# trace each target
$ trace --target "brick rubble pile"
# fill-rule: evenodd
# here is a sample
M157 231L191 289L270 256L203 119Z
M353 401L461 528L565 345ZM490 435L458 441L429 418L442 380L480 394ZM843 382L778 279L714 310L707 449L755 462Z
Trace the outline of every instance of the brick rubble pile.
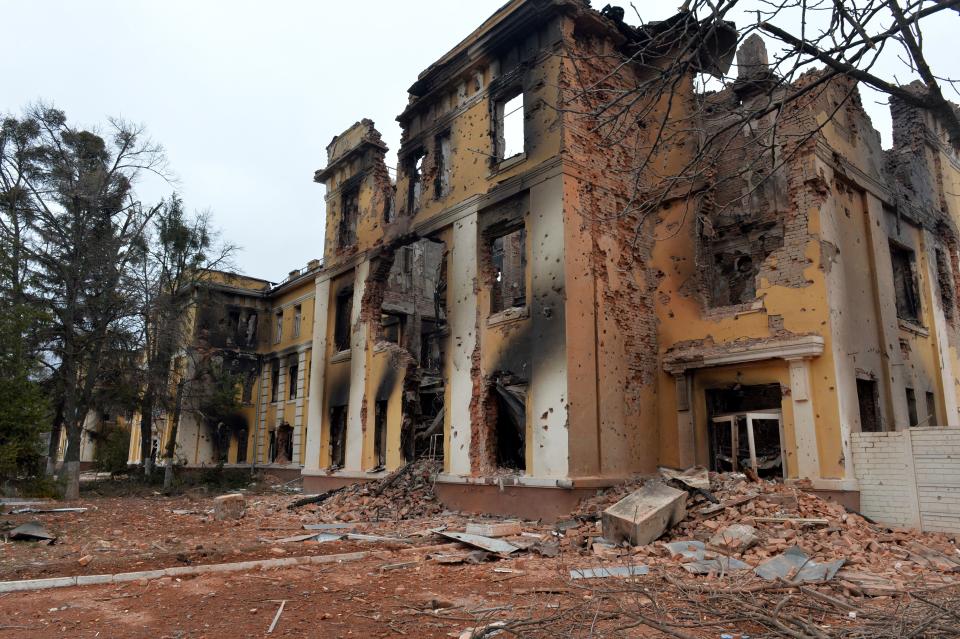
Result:
M955 579L948 573L960 573L960 553L955 535L893 529L874 523L836 503L824 499L795 486L769 481L750 482L743 475L711 473L711 493L721 502L717 507L701 495L693 495L688 499L686 519L670 530L657 543L629 549L616 549L616 553L638 555L647 563L669 557L662 542L697 540L706 543L711 550L740 559L753 566L796 545L815 561L846 560L838 576L849 593L880 595L909 588L912 583L929 580L936 573L949 582ZM601 512L638 488L643 482L639 480L611 488L582 502L574 514L579 525L566 531L566 537L586 551L600 533L597 520ZM748 548L715 546L717 535L733 525L753 526L756 538ZM611 550L602 545L593 547L593 553L611 555Z
M318 521L363 522L396 521L434 516L444 510L434 492L434 479L441 466L440 461L421 459L403 468L395 479L393 473L376 481L350 485L317 505L307 507L317 516Z

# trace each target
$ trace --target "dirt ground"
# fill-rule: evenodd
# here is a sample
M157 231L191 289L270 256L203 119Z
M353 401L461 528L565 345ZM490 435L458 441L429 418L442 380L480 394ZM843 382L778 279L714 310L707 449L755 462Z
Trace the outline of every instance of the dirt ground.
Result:
M555 524L520 522L521 533L506 538L521 550L502 556L479 552L433 533L434 529L460 530L480 518L444 510L432 493L427 475L411 472L392 484L349 489L322 503L287 509L297 496L261 489L245 492L246 511L240 520L217 521L213 515L214 493L198 490L181 497L166 497L149 491L127 496L89 496L75 503L56 502L51 507L86 507L85 512L0 514L0 533L34 520L58 537L54 544L6 540L0 544L0 580L103 574L242 561L365 552L362 558L294 566L134 581L116 585L89 586L0 594L0 637L90 637L444 637L679 637L685 639L764 637L960 637L960 552L953 536L886 529L794 487L724 476L712 477L716 507L697 495L688 499L688 517L657 543L633 547L615 546L602 539L598 513L637 487L633 484L617 487L583 502L569 519ZM843 559L845 564L835 577L820 582L764 581L748 570L734 574L696 574L664 544L668 540L705 540L715 553L712 536L727 525L753 522L759 540L752 547L722 550L754 567L795 544L818 561ZM305 523L346 526L334 532L371 534L382 538L327 541L283 541L287 537L306 534ZM574 579L570 569L641 566L650 574L627 578ZM282 603L283 609L272 633L267 633Z
M412 566L381 570L405 559L399 555L328 566L322 565L176 579L171 578L112 586L79 587L0 596L0 638L46 637L211 638L220 637L265 636L282 600L287 602L271 637L411 637L424 638L459 637L464 628L475 627L475 614L489 622L508 617L521 608L547 615L560 604L560 596L543 590L568 591L554 563L539 558L477 565L445 566L419 560ZM511 574L494 572L505 569L501 563L510 563ZM638 631L633 637L654 636Z

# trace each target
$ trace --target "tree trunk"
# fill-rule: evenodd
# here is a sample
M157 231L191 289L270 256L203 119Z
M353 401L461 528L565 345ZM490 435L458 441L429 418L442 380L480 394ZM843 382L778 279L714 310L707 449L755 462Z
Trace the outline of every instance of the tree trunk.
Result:
M177 382L173 417L168 440L165 448L164 455L166 466L164 476L164 483L163 488L164 492L169 492L172 488L174 476L174 458L179 422L182 410L182 401L183 397L184 379Z
M52 424L48 449L48 453L46 467L46 475L51 476L56 475L56 466L59 449L59 444L63 427L64 404L62 399L57 402L57 407Z
M79 415L78 384L74 365L65 359L63 366L64 397L63 404L63 427L66 431L67 443L61 474L61 480L64 486L64 498L70 500L79 499L79 477L80 445L82 430L83 417Z
M154 398L154 390L148 382L148 388L144 395L141 405L141 421L140 428L141 462L145 478L152 474L154 458L152 447L152 433Z

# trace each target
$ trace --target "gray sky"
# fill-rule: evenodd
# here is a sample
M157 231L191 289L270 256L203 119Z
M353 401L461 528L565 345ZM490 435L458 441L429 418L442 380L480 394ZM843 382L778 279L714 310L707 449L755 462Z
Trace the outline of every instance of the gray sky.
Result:
M227 240L243 247L235 261L241 271L275 281L322 253L324 222L323 187L312 182L313 171L325 164L325 147L332 137L363 117L373 118L392 151L387 162L393 166L400 132L395 119L407 103L406 91L418 73L462 39L506 0L442 0L341 2L313 0L250 1L246 0L0 0L4 29L0 42L1 112L16 112L33 101L46 100L65 110L74 125L93 126L114 115L146 125L152 138L164 145L188 209L208 209ZM934 54L943 49L941 74L960 76L949 45L960 24L951 13L925 43ZM646 20L661 19L675 12L679 0L638 3ZM144 199L160 199L173 187L152 180L140 188ZM889 127L886 107L867 102L868 110L881 131ZM628 2L613 2L626 7L628 21L636 21Z

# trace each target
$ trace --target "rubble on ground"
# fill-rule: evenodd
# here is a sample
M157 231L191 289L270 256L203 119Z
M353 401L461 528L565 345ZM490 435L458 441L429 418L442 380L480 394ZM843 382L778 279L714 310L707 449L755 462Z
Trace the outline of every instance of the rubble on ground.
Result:
M670 542L693 541L703 543L705 554L698 560L730 557L755 568L774 558L787 563L799 553L803 553L807 562L827 563L842 561L843 568L825 573L836 576L847 593L857 595L880 595L903 591L928 573L941 575L946 582L954 581L945 574L960 572L960 559L955 536L889 528L872 522L840 505L803 490L803 485L773 481L750 481L744 474L711 474L711 495L720 503L715 505L707 496L695 492L687 498L687 517L663 536L660 542L648 545L616 548L612 552L633 558L639 556L652 565L662 562L671 555L666 546ZM611 550L600 537L599 521L605 511L645 485L643 479L607 489L582 502L575 513L574 525L566 525L564 533L568 548L610 558ZM785 575L788 580L798 575L789 571ZM680 561L697 561L689 557Z
M394 521L427 517L441 513L444 509L434 493L434 480L441 467L441 461L422 459L410 463L387 476L375 481L353 484L334 492L317 504L307 506L316 516L319 521L368 522Z
M216 497L213 501L214 505L214 518L218 521L222 521L232 519L240 519L244 514L246 504L243 494L233 493Z

